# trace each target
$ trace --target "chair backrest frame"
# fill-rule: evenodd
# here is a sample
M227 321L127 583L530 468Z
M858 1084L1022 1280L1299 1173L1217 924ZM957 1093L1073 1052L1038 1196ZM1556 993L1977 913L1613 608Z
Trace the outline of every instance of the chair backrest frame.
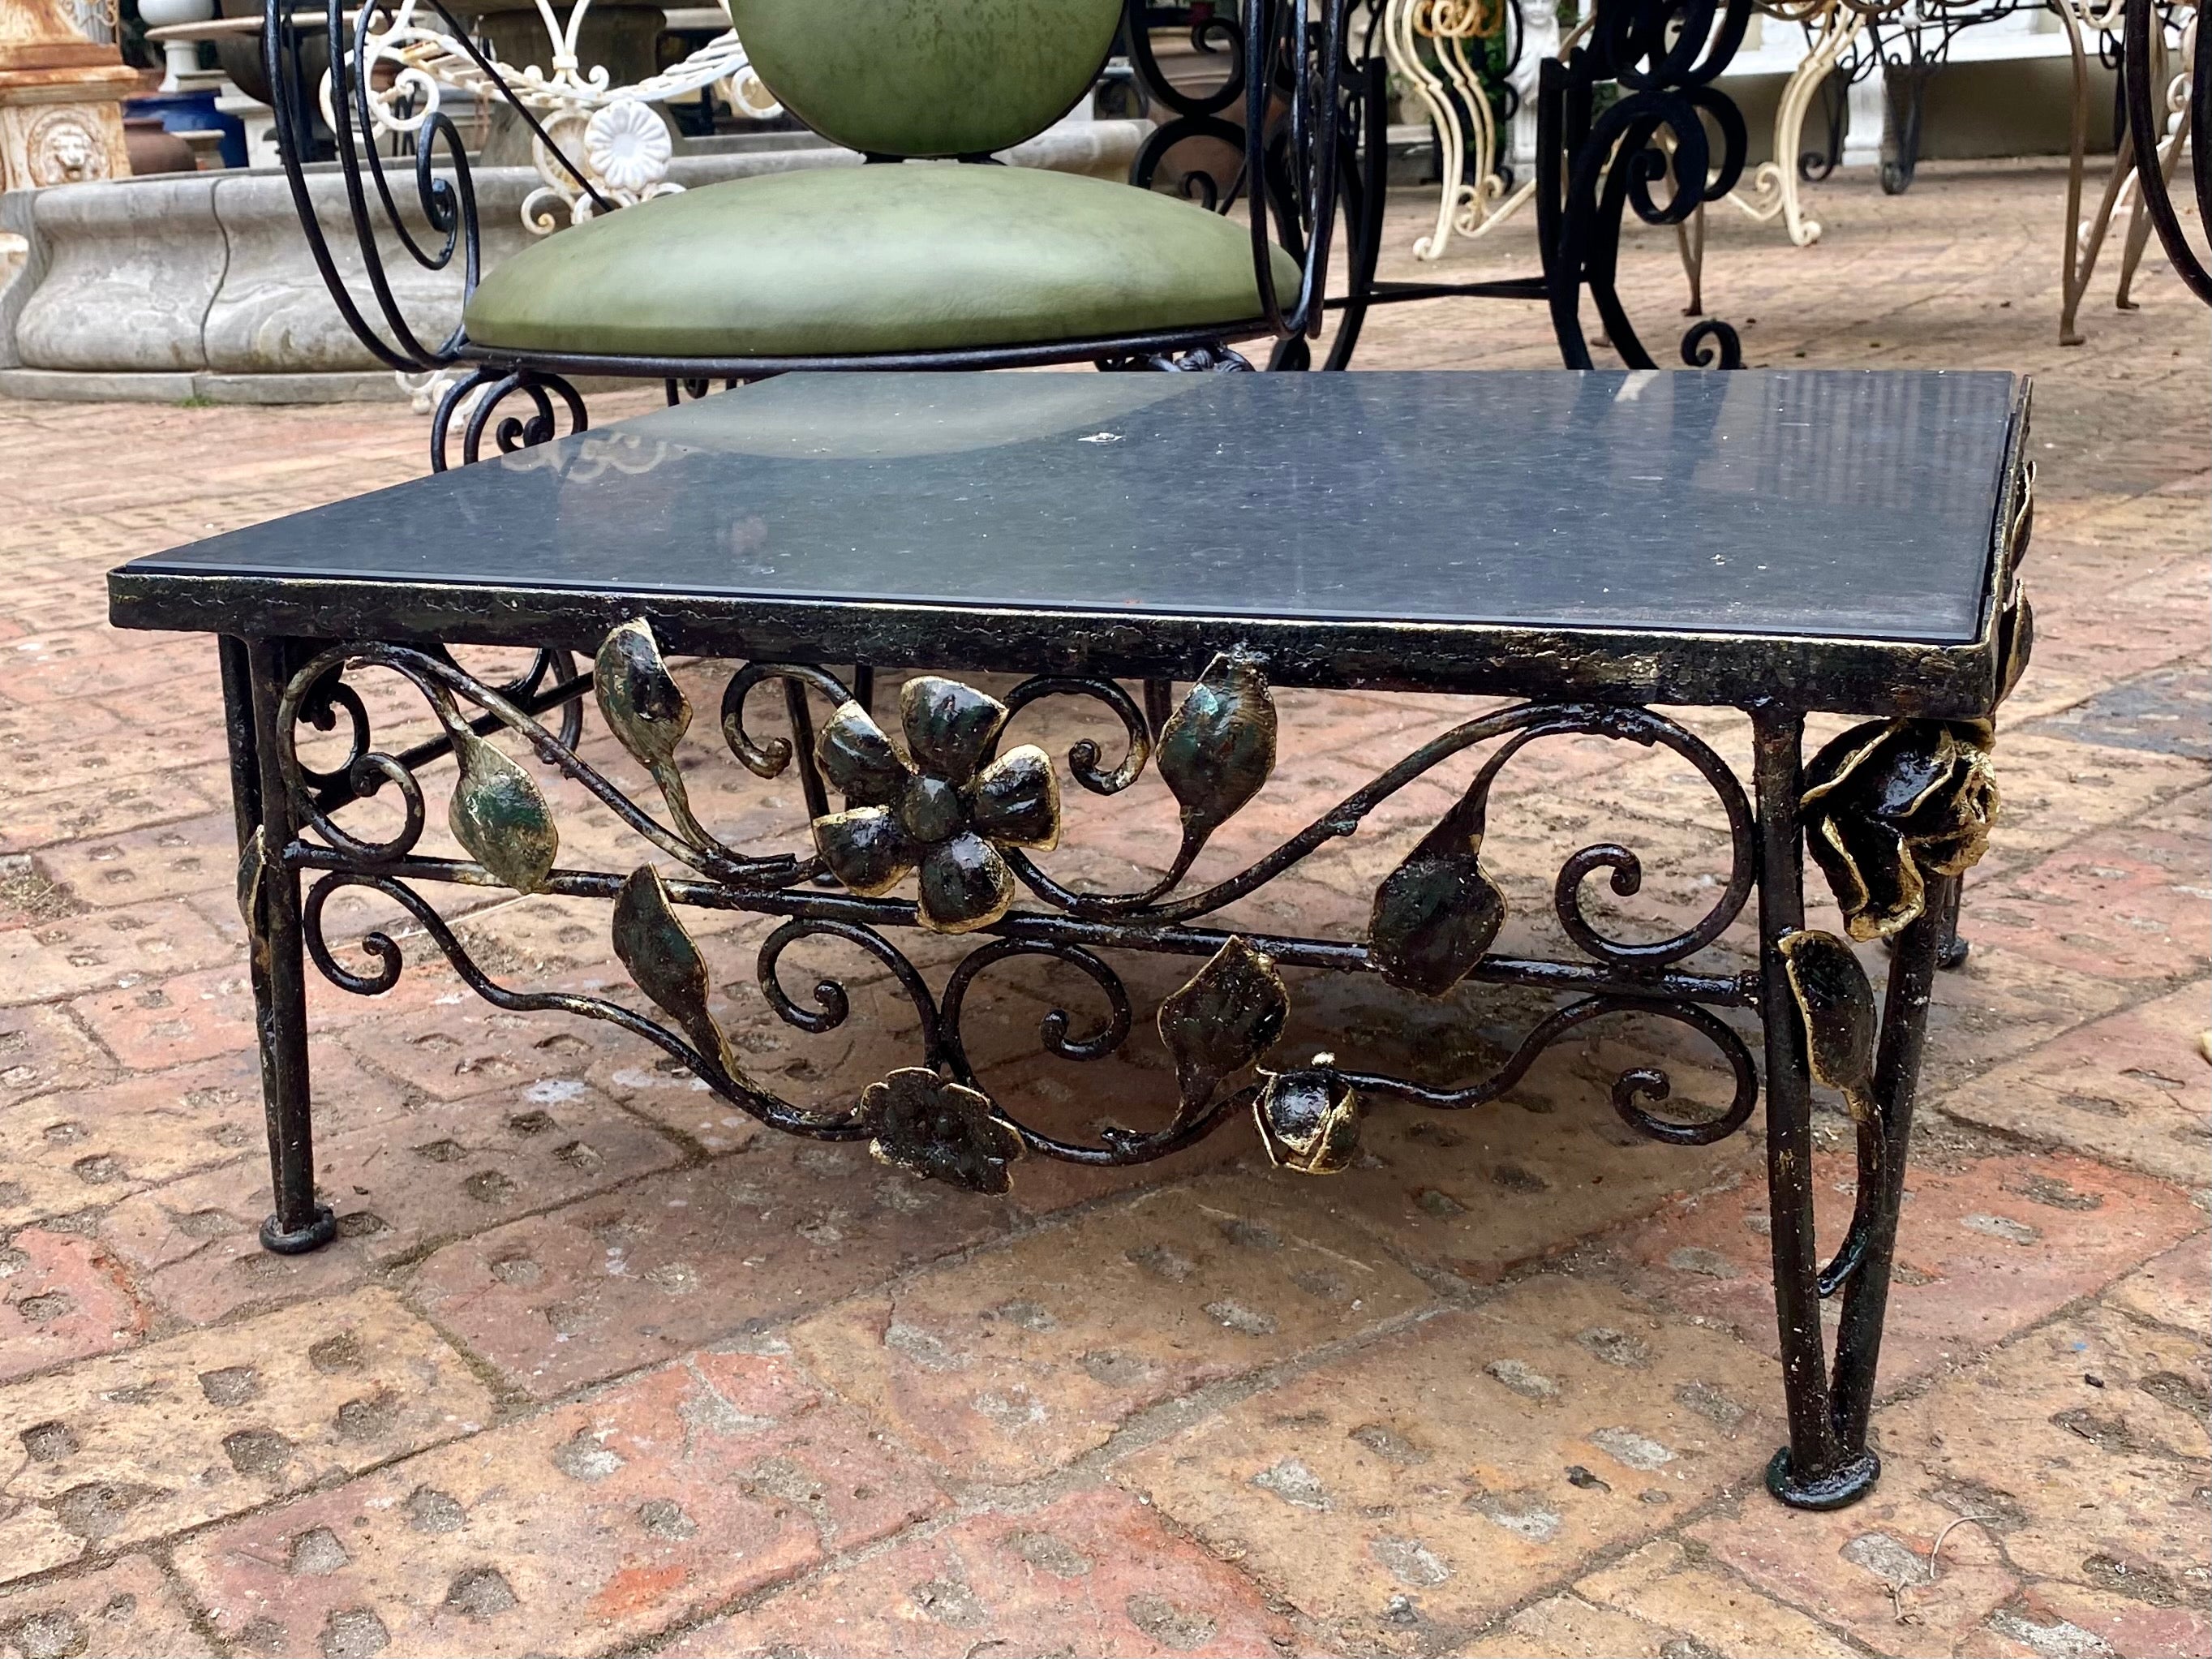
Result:
M741 377L801 368L983 368L1100 358L1127 350L1158 350L1244 337L1224 328L1035 348L988 348L884 359L858 357L773 362L738 358L670 363L483 350L458 326L434 344L411 326L386 271L386 245L393 240L416 264L432 272L459 266L464 302L480 277L481 227L465 143L449 116L434 111L417 130L411 159L386 158L377 149L369 84L361 71L380 0L367 0L349 27L339 6L321 12L331 67L327 88L309 85L298 0L266 0L262 44L271 88L278 149L308 251L343 319L375 360L397 372L422 374L467 362L550 380L563 373ZM1247 195L1260 311L1250 331L1287 339L1318 332L1340 172L1340 102L1359 92L1360 71L1345 55L1345 20L1352 0L1246 0L1241 20L1204 26L1237 46L1229 83L1199 99L1169 91L1151 58L1146 0L1111 0L1123 8L1121 30L1139 70L1176 114L1142 147L1132 176L1143 183L1167 147L1193 134L1224 139L1243 155L1237 176L1210 191L1206 204L1226 211ZM349 285L321 224L306 167L325 141L332 149L363 276ZM602 211L615 210L561 150L442 0L416 0L439 16L516 116ZM1271 246L1278 234L1301 260L1297 292L1287 297L1277 290ZM1242 97L1243 125L1220 118ZM411 175L412 196L392 174L402 167ZM1087 95L1100 65L1091 65L1079 95ZM327 142L318 129L318 110L331 122Z
M755 70L785 107L823 137L869 155L902 159L977 157L1011 149L1043 131L1089 96L1111 51L1123 11L1123 0L730 0L731 16Z

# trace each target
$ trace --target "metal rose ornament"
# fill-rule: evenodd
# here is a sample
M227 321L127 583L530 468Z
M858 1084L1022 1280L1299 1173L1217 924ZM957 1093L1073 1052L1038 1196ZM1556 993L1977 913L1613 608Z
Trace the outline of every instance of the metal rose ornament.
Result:
M1835 893L1851 938L1862 941L1894 936L1925 910L1928 879L1960 875L1982 858L1999 805L1990 752L1994 731L1987 721L1899 720L1856 726L1825 746L1808 766L1802 804L1808 848Z
M1254 1104L1255 1118L1271 1162L1299 1173L1319 1176L1339 1173L1351 1166L1358 1148L1360 1103L1357 1093L1334 1068L1334 1054L1316 1054L1310 1067L1270 1075Z
M946 1079L926 1066L896 1069L863 1092L862 1109L876 1127L870 1151L880 1162L975 1193L996 1194L1010 1191L1009 1164L1023 1153L1020 1135L994 1115L988 1096Z
M819 733L815 755L824 777L845 797L846 809L813 820L815 843L831 872L854 894L881 897L917 870L920 921L927 927L951 934L988 927L1006 914L1015 895L1016 879L1000 848L1050 848L1057 844L1060 825L1059 791L1049 758L1042 749L1028 744L986 762L1009 714L998 700L950 679L923 676L907 682L901 695L901 723L908 758L903 757L857 702L842 702Z

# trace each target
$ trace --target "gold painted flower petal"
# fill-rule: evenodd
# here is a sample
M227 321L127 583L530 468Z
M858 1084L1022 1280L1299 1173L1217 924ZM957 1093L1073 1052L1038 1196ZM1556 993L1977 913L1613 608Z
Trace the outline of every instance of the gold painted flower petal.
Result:
M1815 804L1841 787L1883 744L1889 736L1889 723L1871 722L1851 728L1825 744L1804 769L1805 787L1801 799L1802 807L1809 812Z
M1280 1035L1290 1007L1286 990L1271 959L1240 937L1231 937L1190 981L1163 1000L1156 1019L1161 1037L1176 1061L1181 1105L1179 1124L1204 1109L1222 1082L1264 1054Z
M1937 827L1908 836L1908 848L1923 871L1930 875L1957 876L1978 863L1986 851L2001 804L1993 766L1985 751L1963 750L1960 775L1948 813Z
M864 897L878 897L888 892L914 868L921 853L890 810L880 806L865 806L816 818L811 823L816 844L830 871L851 892Z
M994 1115L990 1100L979 1091L951 1083L927 1067L897 1069L864 1091L861 1106L877 1127L870 1151L879 1161L922 1176L981 1194L1003 1194L1011 1189L1008 1164L1023 1155L1023 1144L1018 1133Z
M894 804L913 773L874 720L853 700L842 703L823 727L817 742L817 760L828 783L844 795L848 806L888 805Z
M650 766L667 764L687 729L692 714L687 700L667 671L648 623L641 618L626 622L610 632L597 654L594 667L594 687L598 703L609 726L631 756Z
M987 842L971 831L964 831L924 851L920 860L919 911L921 925L941 933L960 933L990 926L999 921L1011 907L1016 890L1015 877L1002 856Z
M901 698L902 731L914 766L921 772L961 787L973 781L983 756L1009 715L1006 706L995 699L955 681L934 676L921 676L906 682Z
M1925 902L1924 881L1896 830L1878 821L1837 814L1827 818L1808 841L1808 847L1830 881L1850 938L1859 941L1893 936L1920 915Z
M1057 845L1060 826L1059 788L1049 756L1041 747L1028 744L1012 750L987 766L975 781L971 818L975 830L994 843L1049 850Z
M671 1015L700 1052L718 1061L731 1078L742 1079L726 1040L707 1006L710 976L702 953L677 915L672 896L658 871L649 864L633 871L617 894L612 914L612 939L616 953L636 985L659 1006Z
M533 892L542 888L557 857L558 836L549 805L537 784L520 765L492 744L462 731L453 735L459 771L448 805L447 825L465 851L502 884L521 892Z
M1250 799L1266 782L1275 763L1277 715L1259 659L1240 653L1217 654L1162 730L1157 750L1158 770L1180 805L1186 840L1203 841Z
M1361 1105L1356 1092L1334 1071L1324 1066L1272 1075L1254 1103L1255 1116L1264 1146L1273 1163L1299 1173L1319 1176L1339 1173L1351 1166L1358 1152Z

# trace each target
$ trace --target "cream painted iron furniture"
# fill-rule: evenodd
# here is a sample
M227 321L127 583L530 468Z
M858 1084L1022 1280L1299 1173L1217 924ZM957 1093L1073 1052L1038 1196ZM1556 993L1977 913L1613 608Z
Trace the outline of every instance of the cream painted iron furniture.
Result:
M1484 54L1492 39L1507 39L1509 64L1522 40L1515 0L1385 0L1380 25L1389 67L1426 114L1437 134L1439 165L1438 201L1435 225L1412 245L1415 258L1431 260L1441 258L1452 234L1471 239L1510 215L1534 190L1533 179L1510 192L1499 171L1498 122L1470 52Z
M520 89L475 46L441 0L363 7L348 33L335 15L324 20L331 75L306 89L296 20L271 0L263 43L302 227L342 312L369 349L396 371L464 368L433 419L433 465L444 466L455 413L468 403L460 453L476 459L488 433L504 451L587 422L579 375L660 380L671 392L808 368L951 368L1087 362L1119 366L1243 367L1235 342L1298 342L1318 328L1338 178L1342 1L1254 0L1233 36L1237 64L1255 66L1202 113L1236 144L1241 179L1206 205L1089 178L994 165L992 156L1042 131L1090 93L1124 20L1123 0L733 0L740 53L775 99L821 134L861 154L866 164L744 178L679 193L619 185L601 161L574 167L530 88L574 75L563 61ZM477 278L477 228L464 143L434 88L464 76L447 48L474 67L473 89L499 96L575 185L574 223ZM467 292L459 330L434 342L413 331L383 275L379 233L431 268L461 264ZM343 281L308 202L302 167L318 112L330 125L366 272L365 293ZM416 92L411 158L386 157L391 100L403 86ZM612 103L591 118L625 124L605 137L652 149L643 105ZM1248 118L1241 130L1218 118L1239 97ZM497 419L501 404L518 396L526 416ZM1162 152L1139 155L1139 183ZM1146 8L1127 0L1133 31Z
M2143 77L2153 94L2142 149L2131 113L2119 135L2109 175L2094 213L2086 225L2081 219L2090 116L2084 32L2094 33L2105 42L2125 32L2127 0L2050 0L2068 29L2074 74L2074 100L2059 335L2061 345L2082 343L2076 319L2101 251L2117 220L2126 221L2113 306L2123 312L2136 309L2130 288L2154 224L2154 197L2163 202L2185 150L2203 155L2201 134L2204 94L2191 90L2203 85L2200 4L2153 4L2140 24L2140 43L2130 34L2121 49L2124 70L2135 52L2144 54ZM2144 190L2146 172L2155 170L2155 191ZM2191 264L2177 256L2173 262L2186 281ZM2138 158L2154 157L2154 169L2139 167Z
M1806 211L1800 188L1804 176L1803 125L1813 102L1875 12L1893 8L1899 0L1761 0L1760 9L1765 21L1801 26L1806 33L1806 46L1785 83L1774 120L1772 154L1729 200L1754 221L1764 222L1779 219L1793 244L1806 247L1819 240L1823 227Z

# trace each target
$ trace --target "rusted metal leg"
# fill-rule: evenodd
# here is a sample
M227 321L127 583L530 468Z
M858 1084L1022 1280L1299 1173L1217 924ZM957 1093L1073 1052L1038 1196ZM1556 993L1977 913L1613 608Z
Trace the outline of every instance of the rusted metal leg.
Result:
M259 1228L262 1245L276 1254L300 1254L325 1244L336 1235L334 1213L315 1199L300 885L297 872L281 864L281 850L293 841L293 808L277 763L276 708L288 659L282 642L225 638L220 647L240 854L240 901L247 933L276 1208Z
M1781 941L1803 927L1803 848L1801 819L1802 715L1796 712L1754 710L1755 773L1760 848L1759 892L1768 1165L1773 1277L1790 1441L1769 1463L1766 1478L1771 1492L1791 1506L1815 1510L1841 1507L1865 1495L1879 1474L1879 1461L1863 1447L1863 1428L1849 1445L1836 1432L1821 1328L1812 1156L1810 1071L1805 1037L1789 987Z

